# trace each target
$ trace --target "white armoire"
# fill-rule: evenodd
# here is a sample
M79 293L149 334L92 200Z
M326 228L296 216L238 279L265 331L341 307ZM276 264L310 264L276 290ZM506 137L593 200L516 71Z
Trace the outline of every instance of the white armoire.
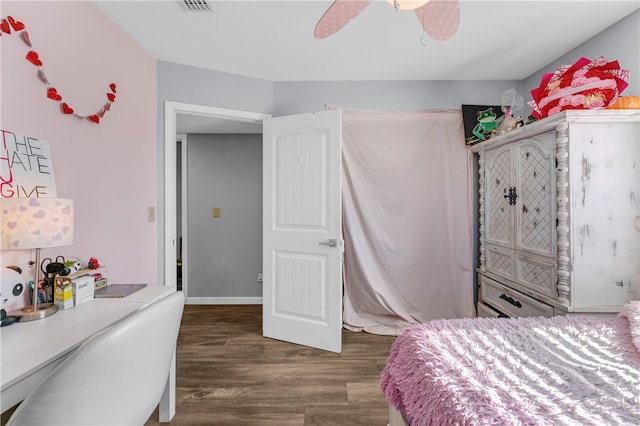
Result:
M640 297L640 110L577 110L566 111L473 146L471 151L478 153L479 179L479 222L478 315L515 317L560 315L572 313L613 314L619 312L626 302Z

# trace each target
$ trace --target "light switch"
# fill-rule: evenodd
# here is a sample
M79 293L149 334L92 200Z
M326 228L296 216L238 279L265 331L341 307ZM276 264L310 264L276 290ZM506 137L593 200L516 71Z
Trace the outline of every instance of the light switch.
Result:
M213 208L213 217L215 218L219 218L220 216L220 208Z

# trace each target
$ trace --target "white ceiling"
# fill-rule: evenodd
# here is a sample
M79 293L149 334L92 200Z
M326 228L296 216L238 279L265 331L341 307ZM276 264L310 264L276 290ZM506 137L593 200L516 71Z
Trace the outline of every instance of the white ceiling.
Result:
M207 0L214 12L197 13L184 11L181 0L122 0L116 1L93 1L97 6L157 59L273 81L424 80L522 80L640 7L639 0L612 1L460 0L460 21L457 33L449 40L442 42L429 40L424 47L420 41L422 29L414 11L397 11L384 0L375 0L344 28L326 39L316 39L313 35L314 26L333 1L305 0L273 1Z
M325 0L252 1L238 0L207 0L213 12L186 12L181 0L125 0L111 1L93 0L94 4L108 16L156 59L272 81L453 80L521 80L529 76L640 7L639 0L609 1L569 0L565 1L525 0L459 0L460 21L457 33L447 41L428 40L425 46L421 43L422 27L413 11L397 11L385 0L374 0L343 29L325 39L315 39L313 33L316 23L333 2ZM261 125L184 115L177 122L179 133L261 133Z

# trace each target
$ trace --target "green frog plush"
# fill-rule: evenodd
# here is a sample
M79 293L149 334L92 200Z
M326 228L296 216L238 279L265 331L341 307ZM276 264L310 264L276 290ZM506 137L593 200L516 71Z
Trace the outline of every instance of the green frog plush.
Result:
M478 124L474 128L472 132L478 139L483 140L487 139L487 136L491 135L492 130L494 130L496 126L496 120L497 116L493 110L493 108L488 108L488 109L477 112L477 118Z

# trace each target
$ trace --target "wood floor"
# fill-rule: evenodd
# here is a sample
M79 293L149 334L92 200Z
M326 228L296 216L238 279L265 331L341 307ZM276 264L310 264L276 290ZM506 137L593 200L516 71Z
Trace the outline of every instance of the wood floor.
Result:
M170 425L285 426L337 425L342 426L385 426L388 421L388 408L380 388L380 376L395 337L343 331L343 346L341 355L261 337L262 305L186 305L177 347L176 414ZM157 410L145 425L158 425Z

